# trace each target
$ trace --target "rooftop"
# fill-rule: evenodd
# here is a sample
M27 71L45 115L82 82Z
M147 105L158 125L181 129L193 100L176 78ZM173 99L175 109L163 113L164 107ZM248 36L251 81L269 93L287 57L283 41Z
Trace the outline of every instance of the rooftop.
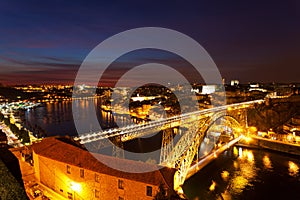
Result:
M91 153L83 149L73 145L65 142L56 137L50 137L44 139L40 142L33 145L33 151L38 155L71 165L75 166L96 172L113 176L145 183L153 185L158 185L162 183L166 184L169 188L173 188L173 180L175 169L168 168L142 162L112 157L100 154ZM131 172L144 170L150 172L142 173L130 173L117 170L113 168L121 165L123 170ZM112 168L103 163L109 163Z

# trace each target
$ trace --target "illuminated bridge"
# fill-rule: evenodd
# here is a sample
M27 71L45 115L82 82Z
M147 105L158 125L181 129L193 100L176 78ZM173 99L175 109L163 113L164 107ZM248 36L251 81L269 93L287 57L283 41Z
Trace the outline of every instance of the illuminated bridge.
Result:
M75 139L82 144L98 143L107 139L111 139L120 143L137 138L146 136L158 131L163 131L162 136L162 141L160 155L160 165L171 167L177 169L174 178L174 188L178 193L182 193L181 188L185 180L195 173L206 163L211 161L215 157L240 140L245 132L247 125L247 110L255 105L264 103L264 100L250 101L226 105L198 111L186 113L180 115L149 122L142 124L137 124L82 135ZM125 154L119 151L113 154L121 157Z

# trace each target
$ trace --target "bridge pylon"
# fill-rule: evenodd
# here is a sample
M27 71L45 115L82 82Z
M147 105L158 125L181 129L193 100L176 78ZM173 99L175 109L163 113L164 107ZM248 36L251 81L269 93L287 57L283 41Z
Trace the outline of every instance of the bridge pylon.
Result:
M160 160L160 164L165 165L168 157L173 149L174 146L173 141L173 130L174 129L171 128L163 130L162 143L161 147Z

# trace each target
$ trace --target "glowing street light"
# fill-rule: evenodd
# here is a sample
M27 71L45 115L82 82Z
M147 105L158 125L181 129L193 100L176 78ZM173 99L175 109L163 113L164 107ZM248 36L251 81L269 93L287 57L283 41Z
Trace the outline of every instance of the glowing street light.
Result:
M210 187L209 188L210 191L214 191L216 186L216 182L214 181L212 181L212 183Z
M71 182L70 185L71 189L76 192L80 192L81 190L81 184L75 182Z

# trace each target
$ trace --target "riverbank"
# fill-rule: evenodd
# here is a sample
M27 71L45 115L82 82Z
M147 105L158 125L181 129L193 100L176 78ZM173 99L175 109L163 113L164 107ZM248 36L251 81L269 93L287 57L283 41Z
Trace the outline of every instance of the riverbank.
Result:
M300 156L300 145L298 144L287 143L285 142L274 140L264 138L256 136L251 136L239 141L236 145L237 146L252 148L259 149L263 149L275 151L292 155Z
M34 136L32 131L31 131L24 127L23 126L19 119L20 116L14 112L10 112L8 115L2 108L0 111L0 129L5 133L7 137L8 145L16 148L21 147L24 145L29 145L36 141L41 140L40 139Z
M6 124L2 122L0 122L0 130L2 130L6 135L8 143L8 145L14 147L14 148L23 147L23 145L16 135L12 132L8 126L6 126Z

